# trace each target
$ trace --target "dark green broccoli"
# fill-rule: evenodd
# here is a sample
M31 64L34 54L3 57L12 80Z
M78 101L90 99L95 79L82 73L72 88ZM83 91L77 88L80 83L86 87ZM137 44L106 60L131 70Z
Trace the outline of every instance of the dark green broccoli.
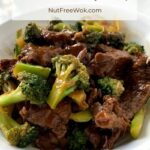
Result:
M79 59L72 55L65 55L61 56L57 56L51 60L54 66L56 69L56 79L53 85L49 95L48 101L47 101L51 108L54 109L55 109L58 103L65 97L71 93L76 89L78 88L85 89L89 86L89 76L86 68L79 60Z
M76 126L69 132L68 137L68 149L71 150L85 150L86 148L86 144L87 146L88 139L83 129L82 129L77 126Z
M51 70L50 68L46 67L39 66L35 65L27 64L21 62L17 62L19 63L16 63L13 69L13 75L17 77L17 74L20 72L25 71L31 73L36 74L44 78L48 78L49 75Z
M119 97L124 91L125 90L123 86L123 82L120 80L114 79L109 77L105 77L103 78L98 80L98 84L100 88L101 89L103 94L108 95L106 94L110 95L113 95Z
M17 57L21 52L21 47L20 49L19 45L16 44L14 49L15 57Z
M18 80L20 80L20 83L16 89L11 91L12 92L2 94L0 97L0 106L9 106L7 105L18 103L23 101L28 100L32 103L35 104L41 104L45 102L46 102L48 93L49 93L49 88L46 80L43 78L37 75L25 72L22 72L18 74Z
M118 33L112 33L96 32L91 32L85 35L85 42L87 45L88 50L91 51L92 51L92 49L96 47L97 44L105 44L111 46L115 48L122 49L124 45L125 38L124 34Z
M29 43L30 42L36 44L38 43L39 44L42 42L41 33L42 32L40 28L34 23L30 23L26 26L25 31L24 38L25 42Z
M82 24L83 26L82 22L76 22L74 26L72 27L76 30L75 31L81 32L79 31L82 31Z
M142 46L134 42L130 42L132 43L125 44L124 48L122 49L128 52L129 54L133 55L141 53L144 53L144 46Z
M106 44L113 47L118 49L122 49L124 45L125 39L125 35L123 33L119 33L118 32L114 33L109 33L103 34L102 39L101 37L101 42L104 44Z
M90 51L94 48L95 48L98 43L100 43L101 37L102 39L102 34L98 32L90 32L90 33L85 35L85 43L86 41L88 51Z
M53 31L55 29L53 28L54 26L55 25L59 23L62 23L62 21L60 20L53 20L49 22L48 30Z
M38 135L38 129L36 127L32 126L30 126L27 122L22 125L18 124L15 120L8 116L7 114L0 112L0 128L5 137L11 145L17 146L20 147L25 147L34 142L36 139Z

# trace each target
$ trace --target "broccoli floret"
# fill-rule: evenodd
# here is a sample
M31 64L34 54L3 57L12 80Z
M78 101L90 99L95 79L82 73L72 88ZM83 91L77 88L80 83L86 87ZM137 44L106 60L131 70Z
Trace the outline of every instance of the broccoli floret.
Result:
M16 86L12 80L12 78L9 72L5 71L4 71L0 73L0 90L1 94L4 93L9 92L15 89L16 87ZM12 105L8 105L10 106L7 106L3 107L5 106L0 106L0 112L7 113L5 114L11 115L13 111L14 106Z
M24 38L25 42L29 43L30 42L35 44L43 42L42 41L41 36L41 32L42 32L40 28L34 23L30 23L26 26L25 31L25 33Z
M53 20L55 21L50 21L50 26L49 24L48 30L53 31L59 31L57 32L66 30L70 31L74 31L74 26L73 26L70 24L63 22L59 20Z
M62 23L59 23L53 26L53 30L56 31L61 31L66 30L73 31L73 28L71 27L72 26L66 23L60 22Z
M47 101L51 108L54 109L55 109L58 103L65 97L71 93L76 89L78 88L85 89L89 86L89 76L86 68L75 56L71 55L65 55L61 56L57 56L51 60L54 66L56 69L56 79L53 85L49 95L48 101Z
M62 23L62 21L60 20L53 20L49 22L48 30L53 31L54 29L53 30L54 26L55 25L59 23Z
M85 150L86 148L86 144L87 146L88 139L83 129L82 129L77 126L76 126L69 132L68 139L68 149L71 150Z
M5 71L4 71L0 73L0 90L3 92L8 92L14 89L15 89L16 85L12 82L12 78L9 72Z
M36 74L44 78L48 78L49 75L51 70L50 68L46 67L39 66L35 65L27 64L20 62L19 62L14 66L13 71L14 76L17 76L18 73L24 71L31 73Z
M122 49L128 52L129 54L133 55L141 53L144 53L144 46L142 46L134 42L130 42L132 43L125 44L124 48Z
M18 124L15 120L8 116L7 114L3 113L0 112L0 128L5 137L11 145L12 145L20 147L25 147L30 144L34 142L38 135L38 131L36 127L32 126L30 126L27 122L22 125Z
M35 104L41 104L45 102L46 102L48 93L49 91L49 87L46 80L43 78L37 75L25 72L22 72L18 74L18 80L20 80L20 83L16 89L8 93L4 93L4 94L0 96L0 106L6 106L12 104L18 103L23 101L28 100L32 103Z
M123 86L123 82L120 80L114 79L109 77L105 77L103 78L98 80L98 84L100 88L101 89L103 94L108 95L106 94L110 95L113 95L119 97L124 91L125 90Z
M82 22L76 22L74 26L75 31L79 31L78 32L82 31L82 24L83 26Z
M102 38L102 34L98 32L90 32L90 33L85 35L85 41L86 39L85 43L86 41L88 51L90 51L94 48L95 48L98 43L99 43L101 38Z
M85 41L87 45L88 51L92 51L92 49L96 47L97 44L105 44L111 46L115 48L122 49L124 44L125 37L124 34L118 33L106 33L100 32L102 33L98 32L91 32L85 35Z
M35 127L33 126L29 128L25 135L21 137L17 146L21 148L23 148L32 143L35 141L39 133L38 129Z

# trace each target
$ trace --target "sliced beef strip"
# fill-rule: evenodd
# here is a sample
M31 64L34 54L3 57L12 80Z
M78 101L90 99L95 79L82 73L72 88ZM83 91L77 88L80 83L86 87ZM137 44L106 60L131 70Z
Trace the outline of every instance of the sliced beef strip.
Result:
M127 71L132 65L132 59L130 55L127 52L118 50L110 47L110 51L108 51L104 53L100 52L96 53L94 58L92 62L90 67L93 68L93 73L98 76L101 77L107 76L114 77L119 77L123 75L124 75L125 71ZM107 48L109 48L108 46Z
M68 123L71 112L71 106L69 102L68 101L64 101L60 103L55 110L51 110L49 106L47 105L38 106L36 105L30 105L27 107L24 106L20 112L20 114L24 120L26 120L33 124L38 125L41 127L45 128L49 128L57 137L58 138L60 139L65 136L65 135L67 131L67 123Z
M108 149L112 149L114 145L120 137L124 135L127 131L129 128L129 121L123 113L122 107L121 109L119 102L116 99L116 98L109 96L105 96L104 99L104 104L102 105L99 103L98 102L93 105L93 113L96 126L102 129L107 129L111 131L112 133L110 137L109 135L105 137L105 143L103 146L103 148Z
M16 63L17 60L15 59L3 59L1 60L0 61L0 72L3 71L8 70L6 71L12 72L12 68Z
M64 149L65 144L66 146L67 140L65 138L59 139L57 138L55 134L50 131L46 131L45 133L40 134L35 143L36 147L37 147L41 150L53 150Z
M51 44L57 46L62 46L64 45L73 43L72 37L73 39L74 33L72 32L59 32L51 31L44 29L43 31L42 29L41 37L44 42L49 45Z
M99 103L94 104L93 108L93 112L95 120L96 125L101 128L106 129L121 128L126 125L128 125L126 119L126 118L123 114L122 110L119 104L116 99L116 98L108 96L104 96L104 104L102 105Z
M126 116L130 119L132 119L136 112L138 112L143 106L147 101L150 96L150 65L145 62L147 62L147 58L143 55L137 57L132 68L128 74L128 76L125 82L126 89L124 93L123 94L120 99L121 99L121 105L123 109Z
M70 45L67 46L66 45L65 50L67 54L71 54L77 57L81 51L85 49L86 48L85 44L81 43L76 43L78 44Z
M67 54L71 54L75 56L76 56L85 48L84 44L82 44L80 43L69 46L69 45L67 46L63 49L59 47L59 48L54 47L42 46L37 46L30 43L28 44L23 48L21 53L18 58L20 60L23 62L28 63L39 65L46 66L44 67L49 67L51 64L51 59L56 56L59 55Z
M102 95L100 90L96 88L91 88L87 94L87 99L86 100L90 107L97 99L100 99Z
M26 63L36 64L37 65L41 65L47 67L51 65L51 59L56 56L58 55L65 54L65 50L61 49L62 48L57 48L45 46L36 46L32 44L28 43L30 44L28 44L23 48L21 53L18 58L20 60Z
M98 128L94 125L92 125L88 126L85 130L85 132L87 136L89 141L92 145L94 148L94 149L98 149L97 150L101 148L102 148L103 144L104 144L105 140L104 136L102 135L98 132Z

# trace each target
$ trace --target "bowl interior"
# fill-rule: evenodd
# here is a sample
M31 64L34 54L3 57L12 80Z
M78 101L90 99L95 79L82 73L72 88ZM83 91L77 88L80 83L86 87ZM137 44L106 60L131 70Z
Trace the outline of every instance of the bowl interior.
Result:
M139 43L145 46L146 53L150 56L150 29L149 31L150 26L149 22L145 16L139 14L138 19L139 20L133 21L127 21L121 22L122 31L125 32L126 36L128 41L134 41ZM18 29L23 28L26 26L29 21L8 21L0 26L0 34L1 32L0 41L0 59L8 58L12 58L13 56L13 49L15 44L15 40L16 32ZM145 149L143 150L148 150L149 148L150 134L150 109L150 105L148 105L147 114L145 120L145 121L142 132L138 140L133 140L128 136L121 140L119 144L117 144L116 149L117 150L127 150L132 149L140 150L143 148ZM14 150L18 149L18 148L10 146L7 142L3 137L4 136L0 135L0 149ZM48 21L34 21L41 25L48 24ZM33 148L29 147L31 148L27 148L24 150L35 150L35 148Z

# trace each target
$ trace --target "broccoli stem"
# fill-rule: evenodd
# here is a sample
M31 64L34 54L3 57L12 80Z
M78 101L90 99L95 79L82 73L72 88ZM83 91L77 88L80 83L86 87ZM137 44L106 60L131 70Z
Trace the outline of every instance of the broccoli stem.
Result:
M3 129L4 135L7 131L7 130L11 129L13 127L21 126L17 123L17 122L10 118L7 114L0 112L0 129L2 125L4 127L5 127L6 130L4 130Z
M48 78L49 74L51 70L50 68L46 67L38 66L29 64L21 63L23 62L18 62L15 66L13 70L14 77L15 75L16 77L18 73L24 71L31 73L36 74L42 77L47 78Z
M86 111L81 111L76 113L72 113L70 117L70 119L76 122L81 122L79 123L86 122L87 122L91 120L92 119L92 115L90 111L91 110L84 110Z
M6 106L20 102L25 100L26 98L25 94L24 96L21 90L20 86L17 86L19 87L15 90L4 94L0 96L0 106Z
M61 80L57 78L54 84L53 85L52 90L51 90L49 95L48 100L47 102L52 109L55 109L59 102L65 97L71 93L76 89L76 86L74 86L74 82L73 81L73 86L70 86L70 83L68 84L62 80Z
M25 147L34 142L36 139L38 135L38 133L39 133L37 128L33 126L29 126L31 125L26 122L25 123L21 125L17 123L17 122L7 115L8 114L2 113L0 111L0 128L5 137L11 145L17 146L20 147Z
M130 133L132 137L136 139L137 138L138 138L141 132L141 131L143 124L146 111L146 106L144 106L140 111L136 113L132 121L131 122Z

